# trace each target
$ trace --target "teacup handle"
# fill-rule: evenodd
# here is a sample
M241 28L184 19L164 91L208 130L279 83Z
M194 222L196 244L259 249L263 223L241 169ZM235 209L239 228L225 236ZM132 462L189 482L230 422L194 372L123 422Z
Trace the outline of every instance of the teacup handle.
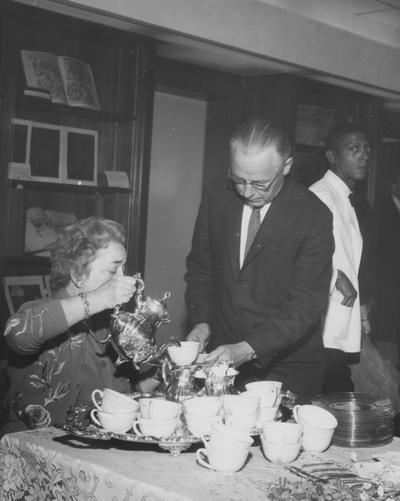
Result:
M101 406L96 399L96 395L99 394L101 398L101 402L103 398L103 391L99 389L95 389L92 393L91 397L93 402L93 403L98 410L102 410Z
M205 455L208 459L207 451L205 448L201 448L196 451L196 458L198 462L200 465L209 469L213 470L213 469L208 462L206 462L203 458Z
M275 407L279 405L278 403L278 399L281 393L281 392L280 388L276 387L274 389L274 400L273 407Z
M295 405L292 410L292 413L294 418L297 423L298 421L298 414L301 407L301 405Z
M223 424L224 422L224 415L219 414L219 415L217 414L214 419L213 424Z
M94 422L96 424L101 427L102 427L101 423L100 422L96 416L95 414L99 411L98 410L97 408L91 410L90 415L91 418Z
M135 422L134 420L132 427L134 431L135 434L139 436L143 436L143 434L138 427L141 421L137 420Z
M210 442L210 440L206 438L208 437L206 435L203 435L202 434L201 439L203 443L206 448L209 446Z

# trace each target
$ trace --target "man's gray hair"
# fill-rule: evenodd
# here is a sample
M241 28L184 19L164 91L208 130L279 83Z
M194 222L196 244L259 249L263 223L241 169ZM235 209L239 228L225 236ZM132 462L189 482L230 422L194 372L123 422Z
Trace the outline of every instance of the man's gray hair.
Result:
M286 133L270 121L259 119L252 119L238 126L230 140L231 152L233 153L237 148L252 149L264 149L272 145L276 147L277 151L285 160L291 156L291 145Z

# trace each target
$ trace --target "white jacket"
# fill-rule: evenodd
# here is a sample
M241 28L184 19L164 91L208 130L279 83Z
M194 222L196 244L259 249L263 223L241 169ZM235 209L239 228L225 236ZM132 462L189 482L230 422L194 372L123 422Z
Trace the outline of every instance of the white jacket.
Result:
M335 250L333 256L333 273L328 307L324 322L323 340L325 347L338 349L347 352L359 352L361 348L361 324L358 279L358 273L361 259L362 247L362 239L355 211L349 200L350 188L335 174L329 169L322 178L309 188L326 204L333 214L333 229L335 244ZM335 284L338 270L342 270L350 280L357 292L357 297L352 308L340 304L344 296L336 289Z

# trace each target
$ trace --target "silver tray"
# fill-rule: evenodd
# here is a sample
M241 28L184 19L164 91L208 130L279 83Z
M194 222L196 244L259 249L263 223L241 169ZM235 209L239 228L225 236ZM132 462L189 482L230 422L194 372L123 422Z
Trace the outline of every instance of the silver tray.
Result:
M112 439L131 443L152 444L156 444L161 448L170 452L174 456L179 455L182 451L188 449L192 444L200 443L203 439L191 435L179 436L173 435L170 437L162 438L158 438L151 436L141 435L137 435L131 432L123 433L117 433L106 431L95 425L91 424L84 426L75 426L66 424L58 427L66 432L81 439L90 440L96 440L109 441Z
M99 427L95 425L90 424L86 426L76 426L65 424L64 425L56 426L57 427L76 437L91 440L96 440L109 441L112 437L112 433L104 430Z
M161 444L159 443L175 445L182 444L189 444L197 443L201 442L201 438L193 436L186 436L180 437L174 436L163 438L157 438L152 436L146 435L137 435L133 433L129 432L125 433L115 433L111 432L111 438L124 441L136 443L150 443Z

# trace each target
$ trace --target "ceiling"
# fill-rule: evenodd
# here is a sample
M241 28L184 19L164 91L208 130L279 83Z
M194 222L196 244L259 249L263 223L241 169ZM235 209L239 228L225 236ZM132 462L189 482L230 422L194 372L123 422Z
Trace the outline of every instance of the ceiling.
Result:
M337 16L338 20L338 26L345 26L350 27L360 20L370 24L375 23L389 29L393 29L397 31L397 37L400 33L400 0L317 0L321 5L325 7L326 11L331 15L330 24L335 23L336 16L332 16L332 9L336 9L349 18L342 17L340 21L340 15ZM371 33L364 31L364 35L367 37L371 36ZM312 17L311 13L308 13L309 17ZM318 18L322 20L323 16Z
M267 57L239 51L197 40L193 40L189 38L169 37L165 34L159 34L161 43L158 50L160 56L191 63L243 76L251 76L281 72L290 73L301 75L325 82L339 85L363 92L378 94L385 99L386 107L400 108L400 87L398 96L380 89L372 89L360 82L352 82L306 68L271 59ZM258 2L273 5L304 17L371 40L400 49L400 0L257 0Z

